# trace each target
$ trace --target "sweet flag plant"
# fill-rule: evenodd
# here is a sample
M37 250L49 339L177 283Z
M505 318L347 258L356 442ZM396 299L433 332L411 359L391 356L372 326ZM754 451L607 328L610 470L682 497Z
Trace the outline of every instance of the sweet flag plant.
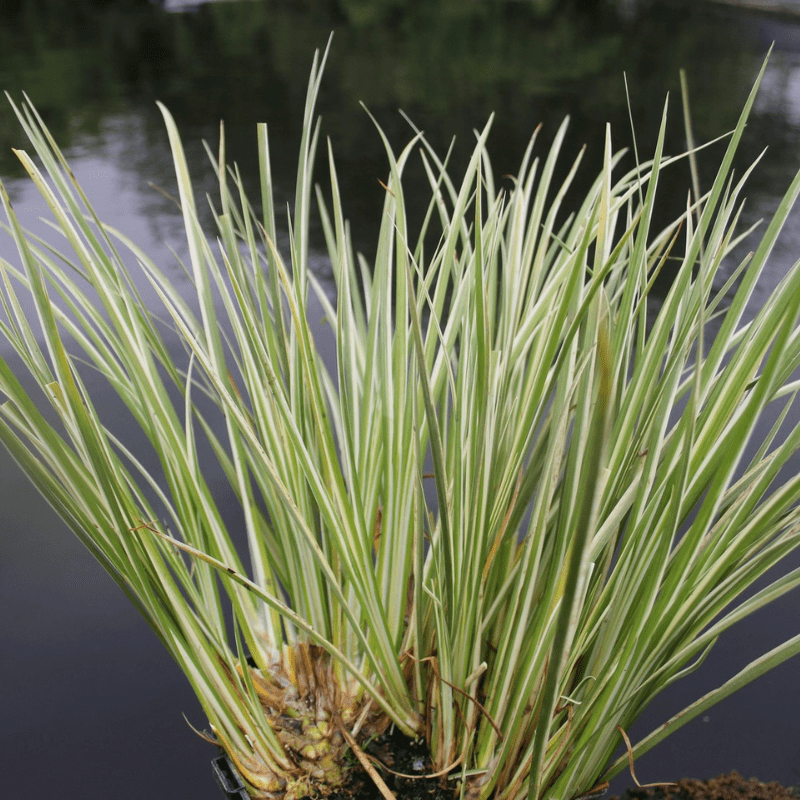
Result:
M756 94L751 93L707 194L688 194L684 211L667 227L655 227L653 210L666 169L676 181L675 160L663 152L667 110L651 160L615 151L607 132L601 171L582 197L564 206L583 154L558 169L566 122L547 149L534 134L513 179L499 181L491 171L490 123L480 132L464 174L454 175L419 132L396 154L384 135L388 169L374 261L354 252L331 149L320 148L314 110L325 57L314 61L308 90L293 212L279 231L266 126L258 126L260 197L248 200L238 168L226 165L224 136L212 161L219 181L211 231L203 229L178 130L164 107L189 255L181 275L166 271L121 232L104 225L30 102L12 105L33 149L16 153L49 207L54 235L46 240L26 230L2 189L2 203L18 256L0 263L0 330L16 367L0 359L0 439L31 481L136 605L191 682L208 719L207 737L225 748L254 798L324 796L343 785L361 763L387 795L381 766L364 753L368 740L392 727L428 743L436 778L468 800L567 800L589 793L681 725L800 649L800 635L773 649L637 743L625 733L656 694L700 665L721 633L800 583L798 568L744 598L742 594L800 543L800 475L784 471L800 442L792 406L798 390L800 269L796 264L754 315L743 313L800 188L797 175L748 256L732 262L746 181L731 165ZM99 375L115 391L148 444L145 453L119 437L91 391ZM331 299L309 268L309 224L318 213L336 285ZM307 314L310 291L318 293L335 347L335 364L323 364ZM209 453L241 511L235 530L226 522L207 478ZM431 189L428 198L406 195L403 172L420 159ZM669 261L675 276L665 296L653 297L654 279ZM754 432L764 409L779 407L776 424L759 440ZM312 184L315 152L323 153L325 188Z

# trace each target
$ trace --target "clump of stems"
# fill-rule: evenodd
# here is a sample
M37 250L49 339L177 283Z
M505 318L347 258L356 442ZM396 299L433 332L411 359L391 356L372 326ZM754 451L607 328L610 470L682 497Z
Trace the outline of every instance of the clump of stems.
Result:
M606 137L601 173L573 209L562 207L582 157L555 181L566 122L542 157L535 134L507 188L496 185L483 128L464 174L454 177L420 132L396 155L384 137L389 169L374 262L354 253L329 147L329 189L313 189L312 168L320 130L313 115L324 61L315 60L310 80L287 248L279 245L266 126L259 126L260 208L248 200L238 168L226 166L224 136L214 162L219 184L213 235L202 228L179 133L164 107L188 245L189 289L96 214L32 105L13 106L39 160L17 153L51 210L60 242L48 244L22 227L3 188L2 201L20 261L0 263L3 336L28 373L25 381L0 359L0 439L41 492L134 602L191 681L217 740L231 755L254 797L324 795L342 783L366 739L393 725L410 736L424 736L441 779L471 799L573 798L627 767L627 756L612 760L627 730L657 693L700 665L720 633L800 583L800 570L791 571L743 601L742 593L798 545L800 477L780 474L800 442L800 427L787 424L799 361L800 266L795 265L751 320L744 311L800 187L796 176L753 252L730 271L745 180L732 174L732 160L756 93L753 89L708 194L692 199L672 225L654 230L653 211L663 170L676 160L663 155L666 109L652 160L630 164ZM636 756L739 687L800 650L798 635L768 653L632 747ZM90 390L97 372L113 388L149 444L147 458L115 434ZM309 268L309 221L317 205L337 290L332 300ZM424 223L412 230L402 176L412 158L420 158L431 189ZM200 454L211 450L241 508L241 531L228 528ZM323 304L337 357L324 365L306 311L312 290ZM752 441L760 415L772 403L784 404L778 420L762 441ZM652 297L654 278L670 258L676 275L664 298ZM156 310L141 297L142 285L161 302Z

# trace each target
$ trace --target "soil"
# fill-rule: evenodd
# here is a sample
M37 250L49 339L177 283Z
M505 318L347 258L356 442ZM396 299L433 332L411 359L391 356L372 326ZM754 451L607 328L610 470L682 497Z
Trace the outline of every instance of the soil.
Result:
M453 800L453 784L447 785L439 778L426 778L422 776L434 772L430 760L427 746L423 740L413 741L397 731L387 732L364 747L365 752L373 758L373 764L391 791L399 798L406 800ZM370 777L359 768L352 770L348 783L338 792L330 796L329 800L383 800L382 796Z
M776 782L764 783L753 778L745 779L735 771L706 781L691 779L683 779L676 784L647 788L628 789L622 796L622 800L798 800L800 796L800 787L785 787ZM621 800L613 797L608 800Z

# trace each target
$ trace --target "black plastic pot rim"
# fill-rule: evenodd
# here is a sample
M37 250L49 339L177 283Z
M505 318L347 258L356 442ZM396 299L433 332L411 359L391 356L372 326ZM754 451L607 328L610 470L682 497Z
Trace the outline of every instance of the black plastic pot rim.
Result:
M227 755L224 751L220 750L220 752L212 761L212 767L216 781L223 793L224 797L230 800L250 800L249 794L246 790L243 780Z

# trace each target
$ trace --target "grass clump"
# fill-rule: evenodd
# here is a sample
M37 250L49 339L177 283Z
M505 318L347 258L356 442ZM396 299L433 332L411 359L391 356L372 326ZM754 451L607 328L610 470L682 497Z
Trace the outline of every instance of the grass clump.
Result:
M741 236L736 231L747 174L734 178L731 163L755 95L753 90L708 194L694 199L671 225L655 230L652 214L664 168L665 114L653 159L627 167L606 138L602 171L571 211L561 206L581 163L578 155L561 184L553 179L566 126L540 160L535 135L508 190L496 187L483 129L464 174L456 180L420 133L397 155L386 142L389 171L374 263L353 252L329 148L330 193L315 190L337 290L331 301L308 268L313 164L320 129L313 118L323 65L315 60L307 99L288 249L279 250L266 126L259 126L261 207L252 206L220 143L214 234L202 230L179 134L164 107L189 251L190 292L96 214L32 105L13 106L40 161L17 152L53 213L57 247L25 232L3 189L2 200L20 263L2 262L2 334L30 375L32 390L0 359L0 437L23 470L134 602L191 681L214 733L244 777L253 797L326 795L342 785L366 742L391 726L428 743L436 773L469 799L575 798L628 765L612 758L634 720L657 694L700 664L720 633L800 583L796 569L744 600L742 593L798 545L800 477L779 477L800 442L800 427L781 426L798 390L800 269L795 265L753 319L743 317L753 289L800 188L796 176L756 248L720 289L717 275ZM632 748L640 754L715 702L800 650L799 635L772 650ZM85 382L87 364L113 387L149 443L157 469L113 433ZM241 508L243 532L228 530L199 456L209 445ZM422 227L411 230L402 178L411 157L421 157L432 191ZM326 311L337 354L331 371L322 363L305 310L314 290ZM764 408L775 402L786 406L766 439L747 449ZM651 297L654 279L668 258L677 276L663 300ZM128 264L135 262L161 306L145 303ZM36 306L35 320L24 313L25 296Z

